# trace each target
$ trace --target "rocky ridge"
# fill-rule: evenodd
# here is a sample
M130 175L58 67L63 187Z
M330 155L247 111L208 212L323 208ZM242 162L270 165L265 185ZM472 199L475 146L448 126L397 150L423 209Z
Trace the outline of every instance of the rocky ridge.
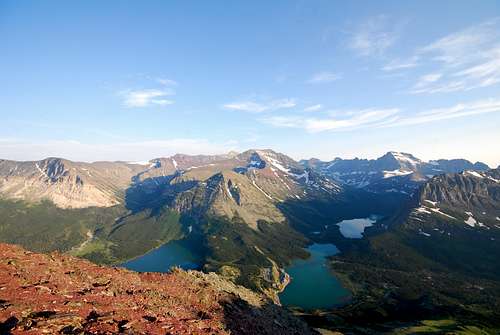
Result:
M227 281L213 273L205 274L194 271L175 270L169 274L147 273L140 274L122 269L98 266L87 261L55 253L47 255L32 253L14 245L0 244L1 259L0 264L0 334L116 334L310 334L314 333L305 324L262 296Z
M20 162L0 160L0 195L11 199L24 200L30 202L38 202L44 200L49 200L61 208L111 207L122 202L122 195L130 183L132 177L145 168L141 165L118 162L101 162L89 163L75 162L58 158L48 158L40 161Z
M484 171L490 169L487 165L480 162L472 163L463 159L457 159L447 160L443 159L426 162L408 153L391 151L376 159L346 159L336 158L331 161L322 161L317 159L303 160L301 164L314 170L331 177L341 183L358 188L362 188L372 192L397 192L410 195L421 185L426 181L436 175L448 173L458 173L466 170L479 171Z

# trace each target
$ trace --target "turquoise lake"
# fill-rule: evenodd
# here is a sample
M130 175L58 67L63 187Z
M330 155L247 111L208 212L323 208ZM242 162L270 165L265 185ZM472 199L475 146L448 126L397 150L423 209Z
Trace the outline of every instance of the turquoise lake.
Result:
M291 282L279 296L282 304L286 306L302 308L306 310L330 308L341 304L347 301L350 297L350 292L343 287L327 266L327 257L338 253L336 246L332 244L313 244L307 249L311 254L310 258L303 260L295 260L291 266L286 268L286 272L291 276Z
M200 269L200 259L181 241L172 241L139 257L124 263L121 266L133 271L142 272L168 272L172 266L178 266L184 269Z

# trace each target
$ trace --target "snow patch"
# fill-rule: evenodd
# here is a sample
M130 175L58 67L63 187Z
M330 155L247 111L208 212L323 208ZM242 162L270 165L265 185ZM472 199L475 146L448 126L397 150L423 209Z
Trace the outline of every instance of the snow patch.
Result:
M270 167L270 168L273 173L284 185L288 190L292 190L291 189L285 181L277 174L276 169L275 169L272 167Z
M415 211L419 213L431 214L431 213L428 209L427 207L423 206L422 207L416 208Z
M474 215L470 212L466 211L465 214L467 214L469 216L466 221L465 219L464 221L466 224L472 227L476 227L474 226L478 223L477 222L473 216Z
M428 237L432 236L428 233L424 232L421 230L419 230L419 234L424 236Z
M478 178L484 178L484 176L477 172L475 171L468 170L464 171L464 175L465 174L471 175Z
M396 188L393 188L385 190L385 192L392 193L399 193L406 194L408 193L402 190L394 189Z
M282 165L278 160L273 157L271 157L268 153L264 152L259 152L257 153L267 159L270 163L272 165L279 170L288 174L290 171L290 170Z
M252 180L253 185L262 193L268 198L272 200L273 198L269 195L263 190L255 183L255 180Z
M457 220L456 218L443 212L441 212L440 208L428 208L432 211L436 213L440 214L444 216L452 219Z
M487 176L486 178L495 182L496 183L500 183L500 180L494 178L490 176Z
M305 178L305 183L308 184L309 182L309 173L308 171L304 171L304 173L300 174L301 175L295 174L290 173L294 178L299 179Z
M44 171L39 167L38 163L35 163L35 165L38 170L42 175L43 176L50 179L50 178L45 171Z
M399 152L391 152L391 153L395 159L401 162L409 163L410 165L415 166L421 163L421 161L420 160L411 158L409 155Z
M413 173L413 171L409 171L400 169L395 169L397 170L387 171L383 171L383 178L389 178L397 176L402 176L407 175Z
M224 183L226 192L227 192L228 196L232 199L233 199L233 197L230 191L227 183Z

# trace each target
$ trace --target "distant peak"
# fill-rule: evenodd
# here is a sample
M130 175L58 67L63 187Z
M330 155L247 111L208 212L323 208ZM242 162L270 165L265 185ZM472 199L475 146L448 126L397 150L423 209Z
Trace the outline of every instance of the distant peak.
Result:
M417 165L422 163L422 161L411 154L402 152L391 151L386 154L392 156L397 160L400 162L404 162L404 163L413 165Z
M259 153L257 154L269 153L276 154L276 152L271 149L265 148L261 149L255 148L254 149L250 149L245 151L244 153Z
M57 157L49 157L45 158L39 161L42 162L52 163L57 162L63 162L65 159Z

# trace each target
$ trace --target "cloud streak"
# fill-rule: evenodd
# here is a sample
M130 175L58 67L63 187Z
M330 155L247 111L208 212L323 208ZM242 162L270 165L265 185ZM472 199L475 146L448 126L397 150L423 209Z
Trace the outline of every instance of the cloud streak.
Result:
M313 112L321 110L324 107L320 104L315 104L317 105L312 105L305 108L304 107L304 112Z
M384 71L395 71L405 69L415 68L415 67L419 66L419 57L417 56L413 56L407 59L397 59L393 60L387 64L381 69Z
M386 50L390 48L399 39L399 34L394 27L391 27L387 16L383 15L379 15L369 19L360 25L353 35L348 45L350 49L354 50L358 55L366 57L369 56L380 56L384 54Z
M415 125L475 115L500 112L500 99L488 99L465 103L461 103L451 107L431 109L426 111L422 111L412 115L402 115L402 111L398 108L382 109L366 109L348 113L342 118L329 116L321 118L314 118L298 116L277 116L259 119L260 121L275 127L286 128L294 128L303 129L308 132L312 133L316 133L328 131L346 131L364 128L378 128L395 127Z
M174 101L165 98L174 94L172 90L166 89L145 89L141 90L130 90L122 92L124 106L131 108L141 108L153 106L164 106L173 104Z
M337 80L341 78L341 75L331 72L322 72L314 74L309 80L305 81L310 84L319 84L330 83Z
M500 82L500 18L495 18L442 37L423 47L416 49L411 57L405 60L394 60L381 69L385 71L394 71L418 67L433 68L427 74L420 76L409 90L410 94L427 94L459 92L492 86Z
M314 118L294 116L278 116L260 119L261 121L276 127L295 128L300 128L312 133L316 133L326 131L331 131L352 130L364 127L370 127L381 126L393 120L392 118L399 113L398 109L395 108L391 109L368 109L354 112L350 112L348 117L342 118L333 117L319 118Z
M500 112L500 99L488 99L486 100L482 100L469 103L460 103L454 106L445 108L438 108L420 112L414 115L399 119L385 126L392 127L414 125L452 119L475 115Z
M122 90L117 94L123 99L122 104L128 108L143 108L155 106L165 106L173 104L174 102L171 97L175 95L175 92L172 86L178 86L177 82L171 79L159 77L144 76L144 77L152 88L130 89ZM151 84L153 81L154 85Z
M227 110L240 111L254 113L261 113L274 111L282 109L287 109L295 107L296 103L294 99L287 98L283 99L272 100L265 102L257 102L248 100L246 101L239 101L228 103L223 105L223 108Z

